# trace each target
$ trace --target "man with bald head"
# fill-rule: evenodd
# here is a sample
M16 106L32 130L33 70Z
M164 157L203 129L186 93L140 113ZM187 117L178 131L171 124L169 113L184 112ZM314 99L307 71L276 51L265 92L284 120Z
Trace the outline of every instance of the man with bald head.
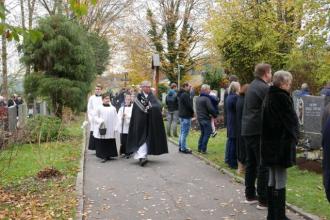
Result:
M135 153L134 158L139 160L140 166L144 166L148 162L147 155L158 155L168 153L168 149L166 136L165 129L163 122L160 103L151 91L151 83L148 81L143 81L141 84L141 91L136 97L134 101L128 135L127 142L127 146L126 153Z

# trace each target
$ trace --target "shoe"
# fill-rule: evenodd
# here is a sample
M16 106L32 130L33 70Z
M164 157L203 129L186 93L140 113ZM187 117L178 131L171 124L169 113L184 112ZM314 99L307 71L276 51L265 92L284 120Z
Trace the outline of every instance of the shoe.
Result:
M129 154L125 154L125 158L128 159L132 156Z
M179 146L179 152L182 152L181 148Z
M211 137L213 137L213 138L217 135L217 131L215 131L211 133Z
M254 204L258 203L258 202L257 198L252 198L254 199L246 199L241 203L250 204Z
M109 159L105 158L103 159L102 159L101 163L104 163L108 161L108 160Z
M202 150L198 149L198 153L201 153L201 151Z
M148 160L145 158L140 158L139 161L141 167L145 166L147 164Z
M181 153L187 154L191 154L192 152L192 150L188 149L184 149L186 150L181 150Z
M199 153L203 154L207 154L207 151L202 151Z
M259 202L256 208L260 210L267 210L268 209L268 205L263 203Z

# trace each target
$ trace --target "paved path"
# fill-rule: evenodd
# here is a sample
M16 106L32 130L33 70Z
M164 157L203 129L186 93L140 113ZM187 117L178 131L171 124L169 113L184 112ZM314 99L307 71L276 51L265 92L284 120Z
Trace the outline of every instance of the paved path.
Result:
M261 211L256 209L255 205L242 204L241 202L244 198L244 189L242 185L234 181L230 177L207 165L202 161L192 155L179 154L175 145L169 143L170 154L149 157L149 163L144 167L140 167L135 159L126 159L120 158L104 163L100 163L100 160L95 157L95 153L87 150L86 154L84 187L86 219L119 220L167 220L171 219L176 220L239 220L251 220L266 219L266 211ZM302 219L292 213L288 213L291 220Z

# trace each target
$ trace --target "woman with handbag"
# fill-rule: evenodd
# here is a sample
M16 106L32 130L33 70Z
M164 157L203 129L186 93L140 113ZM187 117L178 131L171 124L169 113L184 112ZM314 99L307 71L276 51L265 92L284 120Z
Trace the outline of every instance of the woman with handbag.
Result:
M110 104L110 95L107 93L102 95L102 100L103 104L96 109L94 117L95 125L95 129L93 133L95 139L96 151L96 156L102 159L102 163L103 163L111 159L111 157L117 157L118 155L115 139L115 129L117 125L117 120L118 122L116 108Z

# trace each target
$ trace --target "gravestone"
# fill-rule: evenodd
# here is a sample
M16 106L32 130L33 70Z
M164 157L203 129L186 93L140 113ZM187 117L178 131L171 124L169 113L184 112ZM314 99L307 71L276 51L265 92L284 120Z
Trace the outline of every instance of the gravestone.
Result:
M48 115L47 105L48 104L44 101L40 103L40 114L43 115Z
M299 123L302 127L303 123L303 118L304 120L303 113L303 101L301 97L301 96L298 95L300 91L301 90L296 90L292 92L292 97L295 111L297 115L299 122Z
M321 147L321 134L322 126L321 128L322 118L322 114L325 106L330 102L329 97L321 96L304 96L303 98L302 96L303 106L303 128L304 138L308 143L308 147L313 148L311 149L316 149Z
M24 103L18 106L18 122L20 127L24 126L26 122L27 116L27 107L26 103Z
M40 102L38 102L34 101L34 114L40 114Z
M17 110L16 106L12 106L8 108L8 131L10 132L14 132L16 130L17 122Z

